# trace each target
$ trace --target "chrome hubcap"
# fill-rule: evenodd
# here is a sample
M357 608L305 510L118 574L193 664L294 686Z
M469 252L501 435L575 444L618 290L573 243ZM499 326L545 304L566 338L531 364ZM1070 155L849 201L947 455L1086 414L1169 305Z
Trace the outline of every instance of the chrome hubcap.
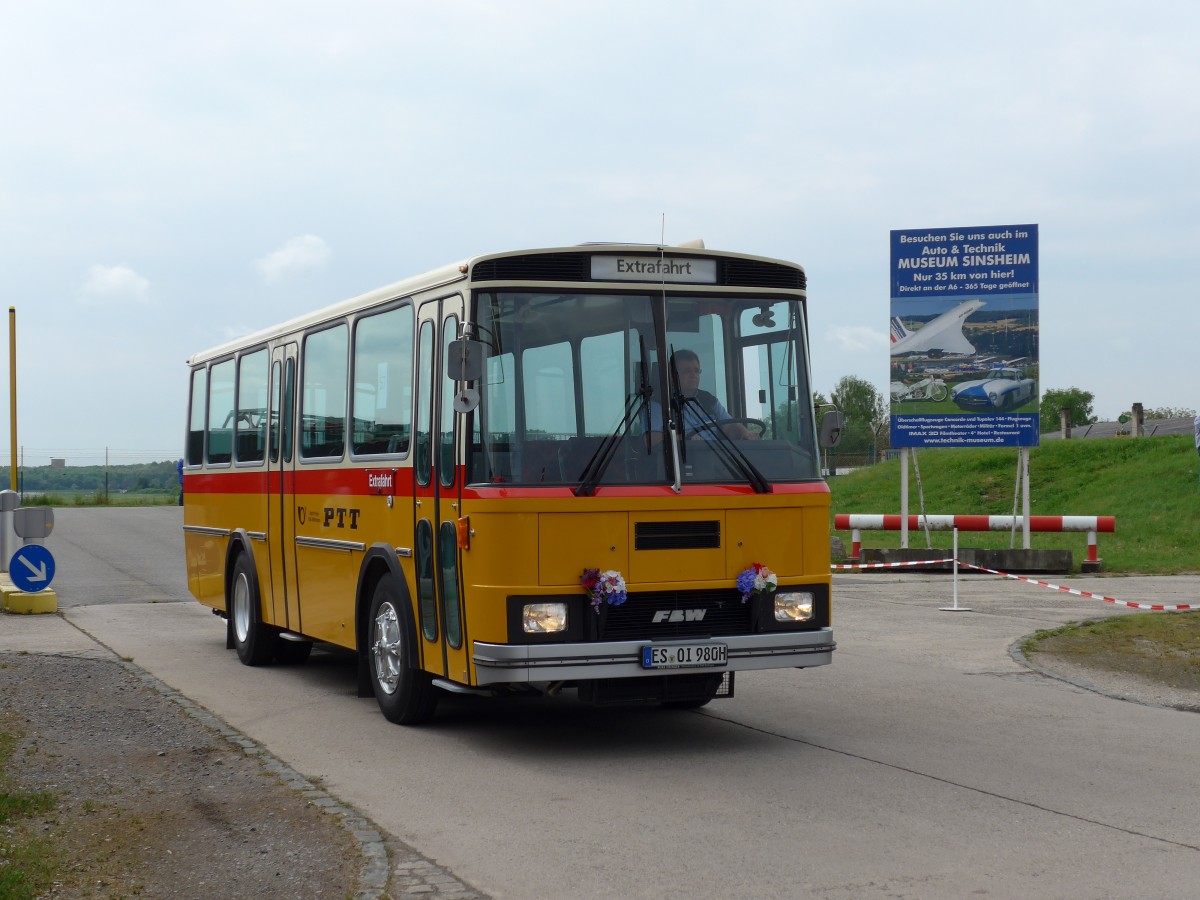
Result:
M250 607L248 582L244 574L239 574L233 585L232 608L233 623L236 637L239 643L245 643L248 637L250 626Z
M378 685L389 696L394 693L399 683L402 663L401 631L395 607L389 602L384 602L380 607L373 623L371 645L375 678Z

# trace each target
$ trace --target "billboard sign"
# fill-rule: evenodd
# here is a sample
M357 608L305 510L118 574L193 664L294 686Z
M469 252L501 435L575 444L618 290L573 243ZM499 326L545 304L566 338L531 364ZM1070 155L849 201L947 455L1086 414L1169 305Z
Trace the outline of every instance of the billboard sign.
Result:
M996 226L901 230L891 231L890 304L890 415L892 447L1006 446L1031 448L1039 443L1038 225Z

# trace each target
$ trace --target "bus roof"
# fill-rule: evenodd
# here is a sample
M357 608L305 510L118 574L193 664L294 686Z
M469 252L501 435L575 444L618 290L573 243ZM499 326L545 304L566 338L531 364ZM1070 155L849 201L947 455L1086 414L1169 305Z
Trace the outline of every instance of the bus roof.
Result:
M375 289L269 327L230 340L194 355L187 360L189 367L233 353L242 348L269 341L376 305L467 279L480 262L542 255L565 254L618 255L622 253L645 255L669 254L673 257L718 258L733 258L795 269L803 283L804 269L796 263L765 257L726 251L709 250L701 246L684 245L676 247L651 244L611 243L600 242L564 247L525 249L477 255ZM640 282L635 280L620 282L625 288ZM639 283L660 283L658 279L651 277ZM674 287L682 286L675 282L668 282Z

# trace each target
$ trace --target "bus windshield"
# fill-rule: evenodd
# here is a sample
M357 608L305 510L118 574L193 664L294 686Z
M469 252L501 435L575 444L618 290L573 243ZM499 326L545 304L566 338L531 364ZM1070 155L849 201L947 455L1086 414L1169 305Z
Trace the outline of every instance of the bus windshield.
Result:
M475 334L488 350L480 403L473 415L468 471L469 482L533 485L639 485L679 483L794 482L820 478L801 306L797 298L763 294L609 293L516 289L477 292L474 297Z

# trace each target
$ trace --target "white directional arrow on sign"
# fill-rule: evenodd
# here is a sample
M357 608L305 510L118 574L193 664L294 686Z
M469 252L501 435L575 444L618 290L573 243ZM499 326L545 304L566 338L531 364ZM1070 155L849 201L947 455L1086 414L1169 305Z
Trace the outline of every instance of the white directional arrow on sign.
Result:
M47 580L47 571L46 564L43 560L40 565L35 567L28 559L23 556L18 556L19 560L29 571L28 580L32 582L41 582Z
M22 547L13 554L8 565L8 572L14 587L21 591L35 593L47 590L55 575L55 562L51 553L43 545L30 544Z

